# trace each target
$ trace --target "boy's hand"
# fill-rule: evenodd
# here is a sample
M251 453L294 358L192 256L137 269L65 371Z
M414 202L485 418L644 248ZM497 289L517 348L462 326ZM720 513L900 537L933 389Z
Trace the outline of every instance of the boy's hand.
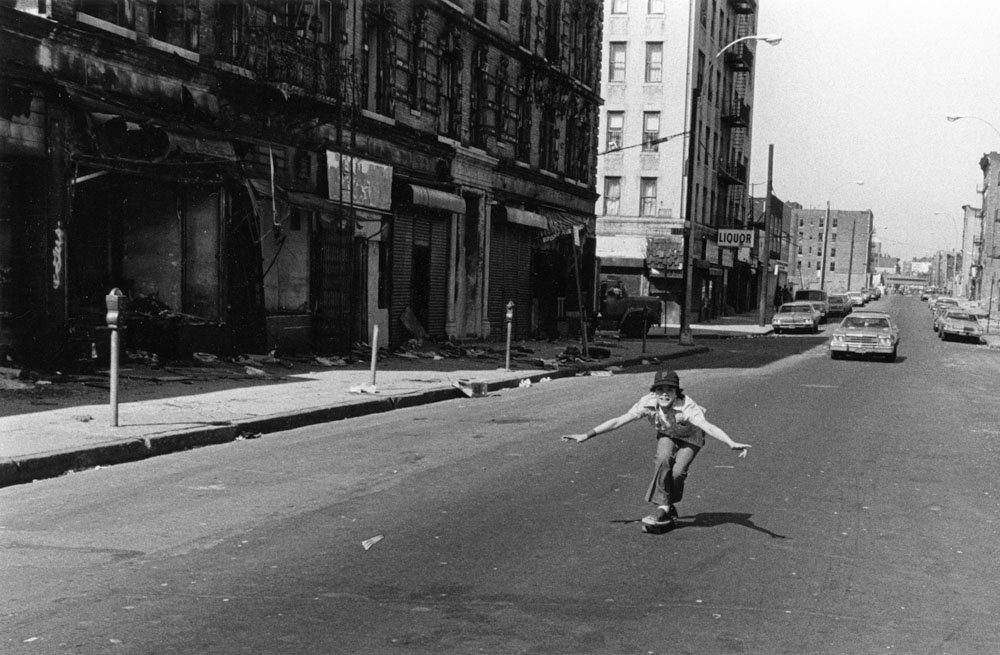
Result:
M744 458L748 455L748 450L751 446L749 444L737 443L734 442L732 446L729 447L733 450L740 450L738 457Z
M561 438L562 441L571 441L582 442L588 439L588 436L585 434L575 434L573 435L563 435Z

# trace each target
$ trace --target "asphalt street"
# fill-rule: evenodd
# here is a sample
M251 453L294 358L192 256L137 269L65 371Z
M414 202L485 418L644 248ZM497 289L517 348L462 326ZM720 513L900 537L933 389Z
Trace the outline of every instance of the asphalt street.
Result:
M653 441L649 426L636 423L579 445L559 440L627 409L649 384L653 369L638 367L610 377L581 377L328 424L0 489L4 597L0 602L4 653L1000 653L996 591L998 410L993 399L1000 353L973 344L940 342L931 330L928 308L913 297L878 302L901 321L904 339L897 362L829 359L823 334L720 341L707 353L676 361L683 386L733 438L754 446L745 460L711 441L693 464L678 528L664 535L643 535L637 522L650 508L641 500L652 471Z

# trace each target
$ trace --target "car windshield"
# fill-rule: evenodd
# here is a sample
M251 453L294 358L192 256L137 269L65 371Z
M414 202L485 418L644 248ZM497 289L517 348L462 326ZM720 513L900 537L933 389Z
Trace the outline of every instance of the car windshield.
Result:
M779 308L779 313L809 313L812 309L808 306L798 305L784 305Z
M842 326L846 328L867 328L886 329L890 327L888 319L876 317L849 317L843 320Z

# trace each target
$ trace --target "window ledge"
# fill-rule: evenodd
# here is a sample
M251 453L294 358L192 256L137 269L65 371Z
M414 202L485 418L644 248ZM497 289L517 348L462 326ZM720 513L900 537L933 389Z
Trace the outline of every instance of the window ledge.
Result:
M134 41L137 40L137 34L134 30L122 27L113 23L101 19L82 12L76 12L76 20L81 23L107 31L117 35Z
M361 113L364 117L392 126L396 125L395 119L366 109L362 109Z
M214 67L220 70L244 77L250 79L255 79L254 73L248 69L220 60L215 60L213 63Z
M200 55L195 51L150 37L146 35L139 35L137 39L138 42L158 50L179 56L194 63L200 63Z

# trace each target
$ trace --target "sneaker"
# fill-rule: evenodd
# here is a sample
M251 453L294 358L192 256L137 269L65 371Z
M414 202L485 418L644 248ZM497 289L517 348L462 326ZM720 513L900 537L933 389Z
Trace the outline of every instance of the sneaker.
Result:
M670 510L660 507L654 513L643 518L641 522L645 525L650 525L661 526L668 523L671 523L673 519L670 515Z

